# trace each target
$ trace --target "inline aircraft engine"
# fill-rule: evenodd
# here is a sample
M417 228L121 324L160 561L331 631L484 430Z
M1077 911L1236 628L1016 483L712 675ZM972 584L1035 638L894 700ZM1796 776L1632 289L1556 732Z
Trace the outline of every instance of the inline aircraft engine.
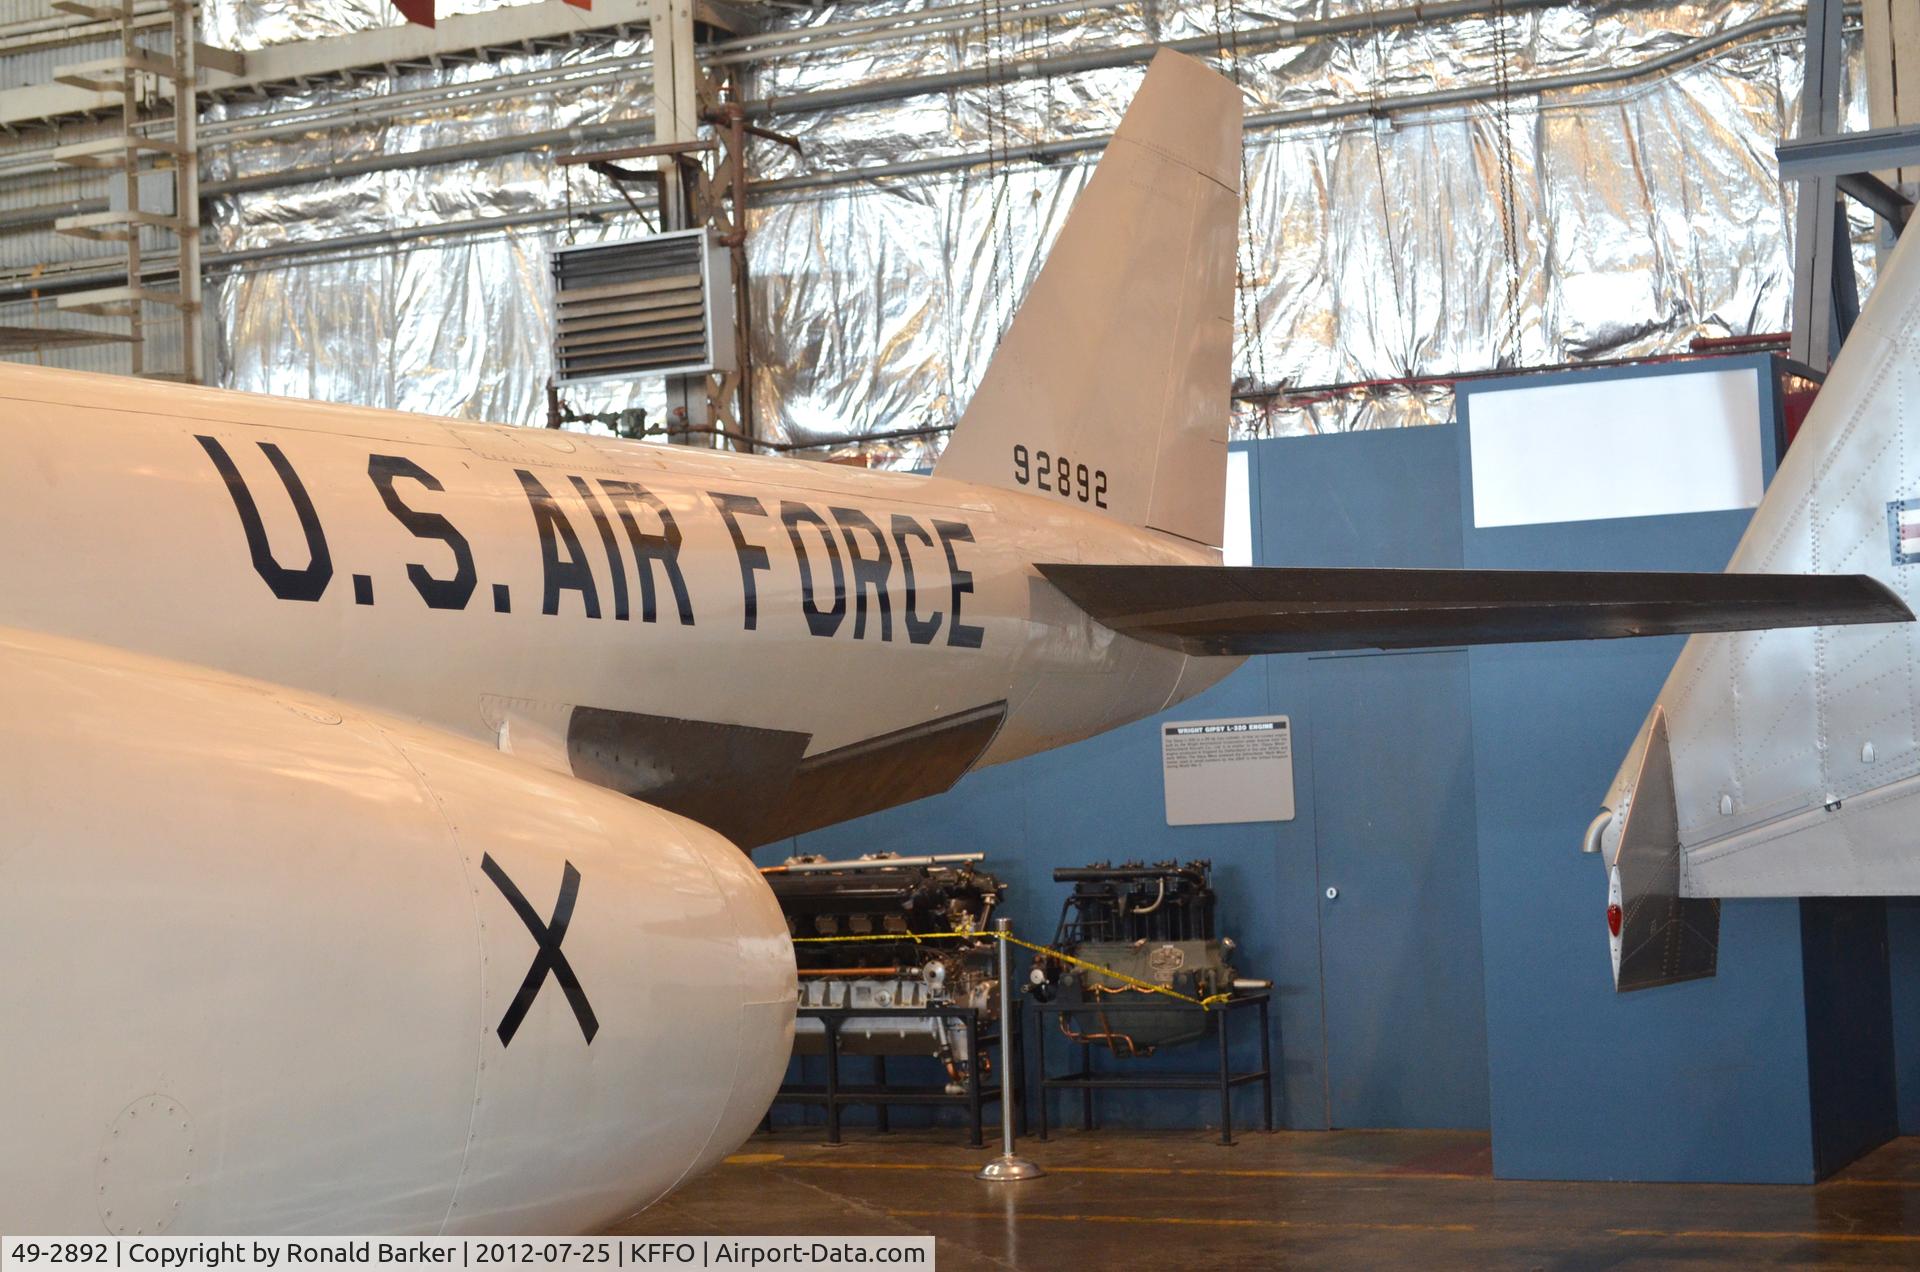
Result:
M984 854L905 857L881 854L837 862L815 857L794 857L766 873L794 936L801 1008L873 1009L889 1014L846 1019L839 1029L840 1050L862 1055L930 1055L945 1063L951 1092L961 1090L973 1061L968 1030L960 1018L902 1015L899 1010L949 1006L974 1008L982 1022L997 1018L993 939L987 932L990 916L1003 897L1005 885L975 867ZM817 1055L826 1048L823 1024L803 1016L796 1021L796 1052ZM970 938L920 939L929 933L978 933ZM821 942L820 937L897 938Z
M1174 1001L1140 985L1160 986L1197 1001L1264 983L1238 980L1229 961L1236 943L1215 935L1216 895L1211 886L1210 861L1196 860L1183 865L1170 861L1150 865L1134 862L1055 869L1053 880L1076 885L1064 904L1053 947L1080 960L1121 973L1126 979L1106 975L1043 953L1036 957L1029 983L1036 997L1086 1004L1086 1010L1063 1013L1060 1028L1076 1041L1101 1044L1123 1058L1148 1055L1158 1048L1198 1039L1208 1030L1204 1012L1196 1005L1191 1012L1168 1009Z

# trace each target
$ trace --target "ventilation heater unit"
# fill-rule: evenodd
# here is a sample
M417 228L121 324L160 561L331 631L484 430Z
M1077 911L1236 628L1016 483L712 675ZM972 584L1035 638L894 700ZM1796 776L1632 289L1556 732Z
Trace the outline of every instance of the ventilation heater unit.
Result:
M735 369L733 280L730 253L708 229L696 229L610 243L556 249L551 258L556 322L555 361L557 382L570 383L619 377L696 375Z

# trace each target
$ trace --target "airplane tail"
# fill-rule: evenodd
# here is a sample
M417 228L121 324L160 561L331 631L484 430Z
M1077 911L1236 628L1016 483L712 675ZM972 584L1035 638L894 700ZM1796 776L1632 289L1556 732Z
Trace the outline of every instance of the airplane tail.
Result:
M1920 894L1920 625L1907 623L1694 636L1689 640L1589 833L1588 845L1619 867L1628 819L1650 763L1669 765L1677 871L1657 886L1673 893L1668 906L1725 897ZM1910 607L1920 602L1920 354L1920 234L1908 234L1893 254L1727 569L1733 573L1780 572L1871 575Z
M935 469L937 476L1029 492L1104 510L1122 521L1217 548L1222 542L1238 211L1242 105L1238 88L1194 58L1159 52L1087 187L1082 191Z

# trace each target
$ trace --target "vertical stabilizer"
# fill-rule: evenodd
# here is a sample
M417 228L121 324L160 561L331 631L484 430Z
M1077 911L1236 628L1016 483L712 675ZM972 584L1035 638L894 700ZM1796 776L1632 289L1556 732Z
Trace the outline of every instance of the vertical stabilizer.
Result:
M1082 192L934 471L943 477L1020 490L1106 511L1121 520L1218 548L1222 541L1242 111L1238 88L1194 59L1163 51L1156 58L1086 189Z

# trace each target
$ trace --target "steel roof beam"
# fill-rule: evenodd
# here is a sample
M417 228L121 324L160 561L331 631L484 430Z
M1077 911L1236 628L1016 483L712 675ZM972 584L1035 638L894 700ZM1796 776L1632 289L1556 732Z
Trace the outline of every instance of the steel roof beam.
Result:
M202 76L199 93L211 97L260 92L279 85L306 85L361 72L488 54L495 50L519 50L530 44L647 25L648 0L600 0L590 12L559 0L445 18L434 29L407 24L328 38L288 43L245 52L245 65L239 74L208 69ZM119 106L119 96L56 83L0 91L0 126L85 115ZM720 25L731 21L728 15L702 7L700 17Z

